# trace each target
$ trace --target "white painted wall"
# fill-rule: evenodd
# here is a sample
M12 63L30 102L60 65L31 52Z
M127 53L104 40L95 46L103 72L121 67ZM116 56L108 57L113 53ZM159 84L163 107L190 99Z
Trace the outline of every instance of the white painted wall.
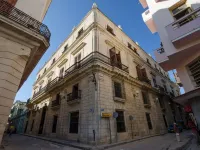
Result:
M51 2L51 0L18 0L15 7L21 10L27 14L41 22L42 22L45 16L49 6Z

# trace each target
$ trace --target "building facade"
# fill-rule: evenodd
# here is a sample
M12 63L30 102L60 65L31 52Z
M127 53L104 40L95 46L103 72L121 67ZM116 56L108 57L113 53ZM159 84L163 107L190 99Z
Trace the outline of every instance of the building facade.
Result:
M191 105L193 109L193 113L197 116L196 118L198 123L200 124L200 114L199 110L200 104L200 57L200 34L199 30L200 24L200 16L199 18L200 10L200 0L144 0L140 0L140 1L144 8L149 7L142 15L144 21L152 33L158 32L159 35L162 42L161 47L155 51L156 60L163 67L165 71L176 69L177 73L176 72L175 77L179 85L184 87L185 94L177 97L173 100L183 105Z
M36 1L28 0L0 0L0 119L0 144L3 135L14 99L17 92L32 71L38 62L49 46L50 32L47 26L41 23L50 4L51 0L34 0Z
M27 111L26 102L18 101L16 101L13 105L11 109L10 116L9 114L9 119L8 119L10 124L14 125L16 130L16 133L24 133L24 123L26 119L26 115Z
M176 120L181 120L182 115L178 108L179 106L172 102L172 97L179 95L179 87L169 79L168 75L154 60L123 32L122 28L115 24L98 9L95 3L91 9L78 26L74 28L69 36L61 45L51 58L38 73L37 78L33 86L32 97L28 105L30 113L27 123L26 133L70 140L74 140L89 144L98 144L118 142L129 139L151 135L161 134L167 132L167 126L171 124Z

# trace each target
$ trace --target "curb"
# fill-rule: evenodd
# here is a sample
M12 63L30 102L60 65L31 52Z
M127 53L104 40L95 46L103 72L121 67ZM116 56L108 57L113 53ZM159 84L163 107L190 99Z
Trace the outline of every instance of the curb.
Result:
M50 142L59 144L71 147L76 148L78 148L84 150L91 150L92 148L93 147L89 147L74 145L75 144L66 143L61 141L57 141L52 139L48 139L44 137L35 136L24 134L19 134L21 135L30 137L43 140L48 141Z

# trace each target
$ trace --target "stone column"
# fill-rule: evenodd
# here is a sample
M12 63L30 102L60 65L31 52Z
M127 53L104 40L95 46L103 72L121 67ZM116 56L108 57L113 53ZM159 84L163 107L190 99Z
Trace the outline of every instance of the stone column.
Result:
M7 39L0 36L0 143L1 143L4 131L7 124L8 116L9 116L11 107L12 107L15 96L18 90L19 85L29 56L31 51L31 49L20 44Z

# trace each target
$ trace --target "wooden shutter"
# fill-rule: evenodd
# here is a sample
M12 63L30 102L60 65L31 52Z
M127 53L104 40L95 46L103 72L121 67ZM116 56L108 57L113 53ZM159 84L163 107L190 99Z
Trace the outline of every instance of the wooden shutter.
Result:
M117 55L116 53L117 66L117 67L122 68L121 60L120 53L120 51Z
M142 79L142 73L140 68L137 64L136 69L139 81L140 80Z
M114 47L108 51L110 51L110 59L111 65L115 65L116 59L116 54L114 50L115 48Z

